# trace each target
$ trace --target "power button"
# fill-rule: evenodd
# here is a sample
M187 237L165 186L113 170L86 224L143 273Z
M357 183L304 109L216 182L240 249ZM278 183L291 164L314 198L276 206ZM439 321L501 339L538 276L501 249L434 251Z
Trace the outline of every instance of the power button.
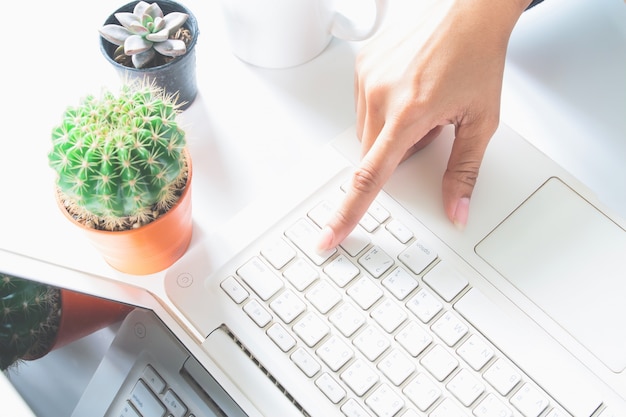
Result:
M177 278L177 282L178 286L182 288L186 288L192 285L193 281L193 278L191 274L187 273L181 273Z

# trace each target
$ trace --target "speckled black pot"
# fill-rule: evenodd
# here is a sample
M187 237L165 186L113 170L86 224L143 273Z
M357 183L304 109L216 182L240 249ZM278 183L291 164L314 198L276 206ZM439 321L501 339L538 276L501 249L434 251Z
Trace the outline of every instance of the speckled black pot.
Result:
M153 67L139 69L125 66L115 61L113 57L117 46L100 36L100 49L107 60L115 67L122 79L131 81L142 80L153 82L164 89L167 93L179 95L178 101L182 104L180 108L184 110L192 104L197 94L196 75L196 64L195 47L199 33L197 21L191 11L181 4L170 0L158 0L157 2L165 14L176 11L185 13L189 15L184 27L190 30L193 38L187 48L187 53L165 64ZM104 24L120 24L115 17L115 13L122 12L132 12L138 1L133 1L119 8L107 18Z

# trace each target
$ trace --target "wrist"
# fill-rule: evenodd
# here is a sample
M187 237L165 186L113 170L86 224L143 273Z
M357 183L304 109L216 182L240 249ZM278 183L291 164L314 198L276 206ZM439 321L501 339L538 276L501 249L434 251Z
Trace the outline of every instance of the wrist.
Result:
M487 37L491 36L495 40L499 39L505 48L512 31L520 17L529 6L533 0L455 0L449 12L456 15L457 19L452 19L459 23L466 23L475 26L474 33L481 33Z

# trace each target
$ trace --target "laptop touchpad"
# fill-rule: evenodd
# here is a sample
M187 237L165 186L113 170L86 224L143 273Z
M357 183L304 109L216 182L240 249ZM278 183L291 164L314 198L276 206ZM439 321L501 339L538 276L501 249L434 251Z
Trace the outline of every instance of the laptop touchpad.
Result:
M551 178L476 247L476 252L533 302L551 317L614 372L622 372L626 367L626 331L624 325L626 318L626 231L607 217L558 179Z

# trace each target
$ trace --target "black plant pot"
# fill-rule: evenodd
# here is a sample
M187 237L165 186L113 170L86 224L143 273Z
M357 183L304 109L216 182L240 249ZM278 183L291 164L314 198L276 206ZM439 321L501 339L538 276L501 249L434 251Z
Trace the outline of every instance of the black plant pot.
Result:
M161 87L169 94L178 94L178 101L182 110L188 108L192 103L197 95L196 74L196 64L195 47L199 33L197 21L191 11L181 4L170 0L156 0L165 15L173 11L187 13L189 16L183 27L190 31L192 38L185 54L159 66L140 68L129 67L115 61L114 53L118 46L100 36L100 48L104 56L116 69L124 81L141 81L152 82ZM121 7L108 17L104 24L120 24L114 14L120 12L132 12L138 1L133 1Z

